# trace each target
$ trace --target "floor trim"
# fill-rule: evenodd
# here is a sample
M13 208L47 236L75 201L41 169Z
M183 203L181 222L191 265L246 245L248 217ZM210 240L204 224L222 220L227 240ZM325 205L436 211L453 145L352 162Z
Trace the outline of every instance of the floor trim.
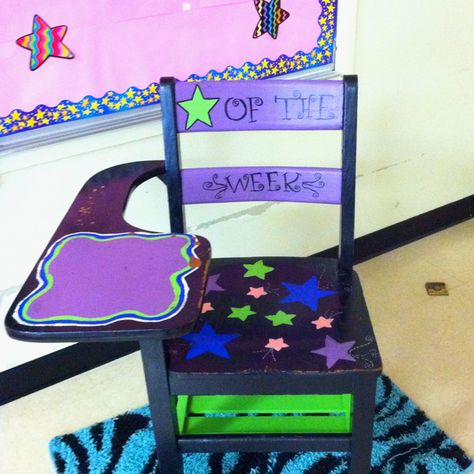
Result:
M0 405L7 403L92 369L138 350L138 343L132 342L121 342L119 343L82 343L73 345L5 371L0 373Z
M427 212L393 225L364 236L355 239L355 264L360 263L430 235L474 217L474 195L472 195L436 209ZM329 257L333 257L337 256L337 246L318 253L314 256Z
M0 405L4 404L94 368L138 350L138 344L130 342L123 343L80 343L42 357L0 373ZM359 263L469 219L474 216L474 194L465 198L364 236L357 238L355 242L355 262ZM337 246L315 255L328 257L335 256L337 252Z

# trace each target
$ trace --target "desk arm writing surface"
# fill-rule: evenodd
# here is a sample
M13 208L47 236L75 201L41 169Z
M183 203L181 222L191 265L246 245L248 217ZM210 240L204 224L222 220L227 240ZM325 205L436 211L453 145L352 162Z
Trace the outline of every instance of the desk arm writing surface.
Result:
M211 246L205 238L189 234L150 233L137 228L124 221L123 214L127 200L132 190L147 179L164 174L164 164L160 161L146 161L119 165L97 173L83 186L24 285L7 315L6 322L7 331L13 338L48 342L105 341L136 340L146 337L170 338L180 336L190 331L199 314L206 281Z

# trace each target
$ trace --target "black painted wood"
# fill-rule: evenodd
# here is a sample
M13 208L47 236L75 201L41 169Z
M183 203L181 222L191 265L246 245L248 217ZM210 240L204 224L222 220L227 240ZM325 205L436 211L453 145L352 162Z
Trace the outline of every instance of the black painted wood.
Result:
M89 370L138 350L139 346L136 342L124 342L120 343L80 343L47 355L0 373L0 405L7 403ZM355 239L355 263L360 263L369 259L470 219L474 217L474 195L472 195L364 236ZM338 246L313 255L323 257L337 257ZM158 175L162 180L164 175ZM177 381L175 387L180 387Z
M250 346L264 347L261 338L256 345L248 342L250 334L241 334L233 323L221 318L207 322L204 314L195 325L203 328L207 324L218 326L222 334L240 334L234 345L234 357L242 353L243 363L228 364L201 356L200 360L189 362L187 356L188 347L181 341L172 340L165 344L169 354L168 366L170 387L173 394L224 394L341 393L351 393L356 395L354 422L354 430L364 430L373 423L373 403L375 399L375 383L370 383L382 370L379 356L371 367L356 365L329 372L323 365L307 362L297 367L287 363L280 367L276 364L271 370L248 352ZM374 345L374 350L378 353L361 289L353 296L355 278L352 271L354 256L354 214L357 90L357 77L345 76L343 81L344 95L342 153L342 181L339 255L335 280L325 281L326 286L337 290L337 303L331 310L340 315L342 324L338 331L339 340L370 340ZM182 192L179 168L179 151L177 143L175 105L172 101L174 83L172 79L164 79L161 86L165 91L166 111L171 115L163 123L164 129L168 192L173 230L185 231L182 208ZM251 451L284 449L285 444L278 440L252 436L244 437L230 437L214 436L205 438L188 440L183 438L179 441L181 449L210 451L231 450L244 450ZM350 446L354 460L351 473L362 474L361 467L366 468L367 452L370 456L371 442L367 444L366 433L352 433ZM224 286L230 295L225 307L239 307L231 293L229 282L238 281L238 269L245 262L236 260L230 268ZM308 280L309 273L295 261L286 263L292 275L301 273L303 279L298 284ZM220 267L222 260L211 261L211 274L219 274L220 280L227 270L224 264ZM339 441L333 439L322 444L326 450L336 450L341 448ZM358 337L350 330L358 324L369 329ZM312 274L317 273L318 264L316 260L310 264ZM261 314L273 314L276 308L269 305L267 313L260 307ZM271 267L277 267L278 261L267 258ZM236 287L236 294L240 294L242 290L240 282ZM285 335L285 340L293 335L287 328ZM284 275L283 266L274 273ZM325 262L320 267L326 269L332 266ZM268 282L273 289L277 280ZM293 447L297 450L297 440L293 439ZM303 361L305 356L297 355L297 359ZM222 301L225 297L222 293L217 301ZM266 328L262 328L255 330L259 334ZM308 446L302 442L300 450ZM363 398L370 401L366 404L362 403ZM243 351L237 350L241 343ZM305 341L302 335L298 342ZM354 314L360 321L354 321ZM218 267L219 273L212 269Z
M375 397L368 395L374 393L376 389L376 377L372 377L364 380L358 380L353 391L353 413L352 426L351 449L351 461L350 472L353 474L366 473L370 472L371 451L372 445L373 422L375 407Z
M381 363L361 289L352 273L355 176L355 150L357 91L357 79L351 76L344 78L343 159L343 187L341 203L341 248L337 271L334 263L319 259L269 259L273 275L267 279L272 288L279 288L276 298L267 297L260 309L264 315L275 314L285 293L284 282L298 286L314 279L318 287L330 289L324 297L329 303L321 314L339 315L331 334L339 341L352 344L370 341L377 356L369 367L353 358L342 357L337 370L331 370L332 365L311 356L315 340L302 334L315 330L309 326L317 306L307 305L312 310L301 321L279 330L293 347L301 345L304 350L296 359L300 362L296 367L290 353L282 358L280 364L270 368L248 348L245 337L250 340L252 333L241 332L229 318L218 318L213 324L225 321L230 327L229 333L221 325L222 334L231 334L238 342L234 349L234 357L240 354L242 362L224 364L203 357L190 363L186 346L165 345L161 339L169 335L152 327L148 336L139 328L119 327L112 331L108 328L102 332L104 340L120 339L127 335L134 335L140 342L151 413L161 471L180 474L184 470L178 448L175 394L191 394L198 388L209 394L229 394L232 387L247 394L268 393L315 393L353 393L355 398L353 419L354 423L350 446L354 461L350 472L359 474L370 456L371 441L367 435L367 427L373 423L373 402L375 398L375 378L381 371ZM166 182L168 189L171 228L173 232L183 232L185 228L183 208L173 79L169 78L161 81L166 168ZM284 449L285 437L250 437L217 437L197 439L189 446L194 449L210 450L219 449L250 451ZM215 261L220 276L225 274L228 302L231 308L236 298L247 291L249 280L244 281L242 268L246 268L245 261ZM315 437L310 449L339 450L341 437L318 437L323 441L319 446ZM208 249L202 259L203 265L198 269L200 284L190 285L190 292L203 294L206 272L202 270L208 256ZM249 343L250 347L267 347L268 335L263 326L259 332L265 336ZM290 436L285 439L294 449L302 449L309 444L294 436ZM16 327L12 317L7 315L7 328L10 334L17 337L24 336ZM55 329L34 332L64 340L66 333ZM185 305L198 315L201 297ZM77 335L82 337L85 331L95 338L102 336L77 327ZM178 376L182 391L173 384L174 373ZM223 384L222 374L233 376L228 384ZM318 336L318 349L329 336L322 339ZM71 222L73 214L67 214L64 222ZM121 226L121 215L117 215L115 221ZM168 351L169 361L165 356L165 346ZM28 290L29 280L22 291ZM204 328L205 321L197 321ZM249 374L254 378L249 385ZM124 182L120 194L125 189ZM23 332L31 332L27 327Z
M210 278L219 275L219 283L225 290L207 295L204 301L212 303L214 310L199 315L192 333L198 333L207 325L224 334L232 334L238 336L226 347L232 355L229 359L209 354L190 359L186 357L191 344L181 339L170 339L164 343L169 354L168 367L172 373L183 372L189 375L196 373L208 375L230 373L234 375L260 373L263 381L273 372L297 373L301 376L308 372L327 373L325 357L316 357L309 351L325 345L325 337L329 336L338 341L357 341L355 345L366 344L366 352L370 351L372 368L380 368L381 364L369 315L357 274L353 274L350 286L341 285L336 260L304 257L264 257L264 263L275 269L266 276L264 284L270 293L257 300L246 295L250 284L246 278L242 278L244 264L255 262L259 258L229 258L212 260L209 271ZM314 311L302 304L282 304L281 300L287 290L280 282L287 281L295 283L306 282L313 276L317 277L320 287L335 292L318 303L317 315L330 314L336 315L331 328L316 330L313 322L316 318ZM265 344L277 335L284 338L285 343L289 344L291 350L282 350L273 356L265 355ZM276 328L263 316L275 314L280 310L297 315L291 324L283 324ZM257 314L250 317L244 322L236 318L228 318L229 308L240 308L249 305ZM343 371L366 371L367 361L363 358L348 362L341 361L337 367Z
M115 166L97 173L87 181L70 207L43 253L31 272L7 313L5 320L5 326L8 334L13 338L28 341L51 342L99 342L136 341L143 337L179 337L189 332L196 321L196 309L200 304L206 281L206 270L210 255L210 245L206 239L195 236L197 247L194 253L200 263L185 281L189 288L183 308L172 317L158 321L135 320L128 318L118 319L105 325L65 324L30 325L22 323L12 316L18 304L38 287L37 272L41 265L41 261L55 242L62 238L75 233L93 232L103 235L118 233L125 234L143 231L126 222L123 217L123 211L132 190L141 183L156 176L162 176L165 170L163 161L141 161ZM96 293L97 301L101 300L102 296ZM150 298L155 298L160 296L146 294ZM127 277L126 272L119 275ZM181 258L177 253L176 258Z
M356 141L357 127L357 76L344 76L344 102L342 142L342 182L340 216L339 268L345 275L350 275L352 270L354 257L354 231L355 209Z
M340 222L339 267L341 271L341 276L346 277L351 274L354 258L354 229L356 158L357 110L357 93L358 87L357 76L351 75L343 77L344 98L343 109L342 147L342 180ZM163 130L165 149L166 175L167 180L171 230L175 232L184 232L186 227L183 206L182 194L181 167L178 138L174 87L176 82L173 77L165 77L160 80L160 88L162 96L163 120Z
M168 199L170 223L171 232L180 233L184 232L185 226L185 219L182 204L182 187L180 167L179 145L177 135L175 100L175 79L167 77L160 80L160 87L162 114L163 136L165 152L166 182L168 189Z
M210 436L204 437L198 436L177 438L180 449L184 452L233 452L237 451L244 452L273 452L324 451L348 451L350 448L350 436L344 435L319 435L263 436L257 435L239 436Z
M351 393L357 379L369 380L380 372L380 368L371 370L335 373L313 373L309 372L298 374L292 373L266 374L262 377L262 374L191 374L171 372L169 379L172 394L208 395L212 394L221 395L240 395L253 394L260 395L283 394L343 394Z
M140 345L145 376L152 422L157 446L156 450L158 459L160 464L160 472L181 474L183 471L182 461L179 453L176 435L177 431L176 405L170 394L165 356L162 341L159 339L141 339Z

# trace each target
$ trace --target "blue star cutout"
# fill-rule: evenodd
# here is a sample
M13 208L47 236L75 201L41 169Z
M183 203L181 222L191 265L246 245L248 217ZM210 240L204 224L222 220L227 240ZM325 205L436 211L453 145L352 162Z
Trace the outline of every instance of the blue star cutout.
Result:
M206 322L198 333L191 333L181 337L185 340L191 343L191 347L186 355L186 359L191 359L206 353L211 353L220 357L229 359L230 355L225 347L226 344L240 336L237 334L217 334L211 326Z
M314 276L302 284L294 284L283 282L284 285L290 293L279 302L282 303L288 303L299 302L309 307L311 310L316 311L318 307L318 302L321 298L337 293L334 291L318 289L318 279Z

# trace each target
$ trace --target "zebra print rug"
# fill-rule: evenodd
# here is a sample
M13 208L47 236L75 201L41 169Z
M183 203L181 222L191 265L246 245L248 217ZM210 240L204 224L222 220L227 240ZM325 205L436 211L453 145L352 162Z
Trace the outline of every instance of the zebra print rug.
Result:
M376 415L374 427L372 466L371 474L431 473L438 474L455 474L472 472L474 468L472 461L462 449L442 431L385 375L378 379ZM50 453L57 474L156 474L160 472L154 452L154 441L148 407L143 407L73 433L56 437L50 443ZM184 455L185 474L341 474L347 472L350 457L345 453L228 453L220 454L195 453Z

